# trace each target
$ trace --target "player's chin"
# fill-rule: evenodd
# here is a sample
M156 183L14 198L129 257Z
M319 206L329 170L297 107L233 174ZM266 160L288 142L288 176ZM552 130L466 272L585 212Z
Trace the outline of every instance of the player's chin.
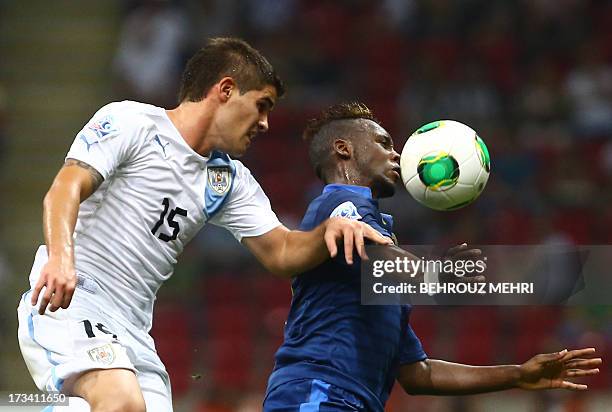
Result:
M247 136L247 137L244 138L241 143L242 143L241 147L239 148L239 152L240 156L244 155L248 150L252 143L252 138L251 138Z
M246 154L247 151L250 144L249 143L245 143L239 147L235 147L228 151L228 154L233 157L237 158L241 157Z
M384 179L379 182L377 189L378 197L381 198L392 197L395 193L396 184L396 180L385 177Z

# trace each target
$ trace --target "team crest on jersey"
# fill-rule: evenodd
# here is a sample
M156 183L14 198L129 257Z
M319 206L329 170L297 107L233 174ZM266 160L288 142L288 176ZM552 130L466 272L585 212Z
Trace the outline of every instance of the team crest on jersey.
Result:
M208 183L212 190L219 195L223 195L228 191L231 186L232 174L230 167L225 166L221 167L208 167L207 171L208 173Z
M330 215L330 217L342 217L353 220L359 220L362 218L359 214L355 205L350 201L346 201L335 208Z
M104 365L109 365L113 363L115 358L114 350L110 344L105 344L105 345L89 350L88 353L91 359L95 362L100 363Z
M101 139L111 133L118 131L114 124L112 116L108 115L98 119L97 119L88 125L87 128L95 133L98 139Z

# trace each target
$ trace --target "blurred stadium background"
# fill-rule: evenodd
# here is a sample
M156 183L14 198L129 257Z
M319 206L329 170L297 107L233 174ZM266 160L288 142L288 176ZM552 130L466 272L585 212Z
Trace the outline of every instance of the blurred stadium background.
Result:
M264 188L283 223L295 228L308 202L322 189L309 167L301 133L305 120L329 103L359 98L373 108L400 148L408 135L425 122L446 118L457 119L477 129L492 153L492 175L486 190L475 204L459 212L437 213L420 207L403 190L383 207L395 215L400 243L534 244L539 243L612 244L612 3L608 1L565 0L435 0L323 1L319 0L99 1L0 0L0 368L0 392L30 391L34 388L17 348L15 306L26 285L34 249L41 241L41 201L75 134L98 107L110 101L128 98L172 107L179 73L187 57L209 36L230 35L243 37L266 54L287 83L288 93L271 116L271 132L257 139L245 161ZM153 333L162 358L171 374L176 411L258 411L290 301L289 284L265 273L228 233L210 226L187 248L172 280L160 291ZM612 355L612 306L588 307L416 307L412 324L432 357L478 364L520 362L539 352L593 344L607 363ZM408 397L397 388L388 406L388 411L579 411L612 410L611 369L604 364L601 375L589 381L591 389L585 394L553 392L527 393L514 391L484 396L456 398Z

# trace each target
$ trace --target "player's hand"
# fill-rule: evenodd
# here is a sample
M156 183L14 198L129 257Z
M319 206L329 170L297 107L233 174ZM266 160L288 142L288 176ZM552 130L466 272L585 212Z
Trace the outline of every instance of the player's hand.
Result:
M73 263L63 263L57 260L50 259L43 267L39 278L33 290L31 303L34 307L37 304L39 296L43 288L46 287L40 303L38 313L43 315L48 305L51 312L53 312L60 308L68 308L72 298L76 285L76 275Z
M595 348L587 348L585 349L573 350L569 351L565 350L558 352L546 354L540 354L535 356L523 364L519 366L520 372L520 378L517 384L519 388L532 390L545 389L554 389L558 388L578 391L587 389L587 385L574 383L565 379L594 375L600 372L596 367L602 364L602 358L583 358L586 356L592 356L595 352Z
M461 260L465 261L478 259L482 254L481 249L471 248L467 243L460 244L447 250L444 254L443 259L454 260L454 261ZM474 273L467 273L463 276L459 276L452 274L440 274L440 279L446 282L473 283L485 282L486 280L485 276L476 272ZM486 262L485 265L485 270L486 268Z
M328 218L325 230L324 239L331 257L333 258L337 255L339 243L343 242L344 246L344 253L347 264L353 264L353 250L356 249L359 256L364 260L368 259L365 249L365 238L377 244L384 245L389 245L394 243L391 239L382 235L366 223L341 217Z

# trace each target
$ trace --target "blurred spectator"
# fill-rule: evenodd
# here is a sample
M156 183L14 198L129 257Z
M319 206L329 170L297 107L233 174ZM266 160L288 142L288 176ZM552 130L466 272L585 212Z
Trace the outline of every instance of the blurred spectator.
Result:
M202 46L202 40L210 37L235 36L239 37L243 34L244 6L244 0L174 0L180 3L186 15L192 18L192 23L189 28L190 39L190 48L198 48ZM186 56L192 54L187 51Z
M417 2L413 0L385 0L381 2L381 11L385 19L391 27L400 32L404 28L408 27L412 24L416 14L417 8Z
M8 139L8 124L7 101L7 97L4 89L0 83L0 173L2 167L3 161L6 154Z
M273 0L247 0L246 3L247 16L249 25L258 35L267 34L273 34L291 23L297 10L298 0L285 0L281 1Z
M0 288L3 288L7 283L11 277L12 274L9 268L9 263L7 258L4 253L3 249L0 248Z
M167 0L145 0L129 14L125 21L121 32L118 49L114 61L114 70L118 84L118 94L122 97L162 106L171 106L176 103L177 89L182 69L182 56L188 40L187 36L189 28L188 21L182 10Z
M473 61L470 61L462 66L459 70L457 77L453 80L452 85L444 96L450 117L454 119L459 119L463 122L474 125L474 127L482 127L487 124L496 122L501 112L501 104L500 97L484 71L482 66Z
M612 135L612 66L604 61L600 50L595 43L587 45L580 49L576 66L570 70L566 83L566 91L571 100L572 111L571 116L576 133L581 136L590 137L602 137Z
M612 181L612 139L609 139L603 148L601 158L602 167L608 178Z

